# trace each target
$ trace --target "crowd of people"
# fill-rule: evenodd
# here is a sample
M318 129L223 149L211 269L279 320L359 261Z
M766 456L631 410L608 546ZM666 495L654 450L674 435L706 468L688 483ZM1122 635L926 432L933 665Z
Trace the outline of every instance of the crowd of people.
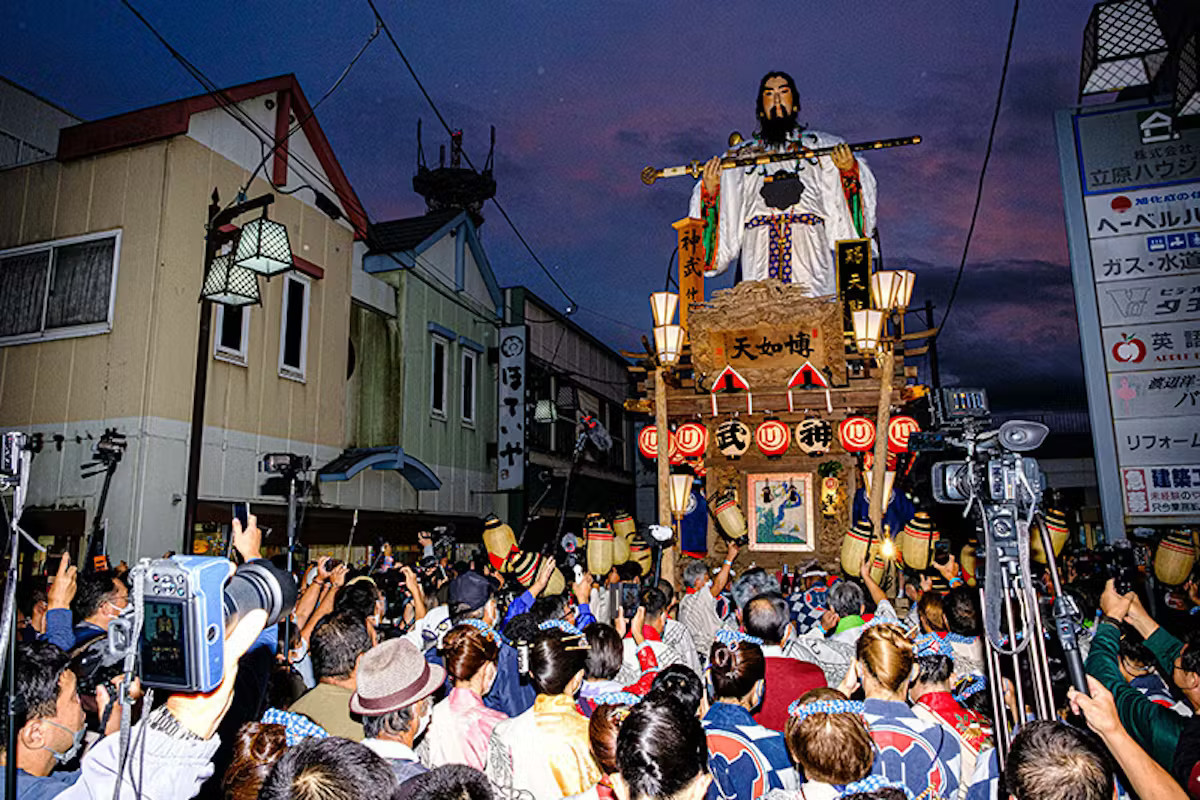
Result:
M51 581L21 586L21 627L12 708L17 734L13 760L19 800L126 797L297 800L544 798L722 800L993 800L1109 800L1117 793L1158 800L1200 796L1200 640L1194 630L1169 632L1157 623L1135 591L1120 595L1111 580L1104 585L1084 636L1089 692L1078 692L1052 667L1059 719L1039 720L1018 699L1028 675L1009 675L989 686L978 595L953 559L909 577L900 599L889 598L865 567L856 578L830 576L810 563L789 582L758 567L738 567L739 548L731 542L717 570L698 560L683 566L679 590L665 579L653 584L636 564L619 565L606 575L583 575L559 595L547 592L554 564L527 571L525 584L487 563L389 564L376 572L323 558L297 567L298 598L286 625L266 627L262 610L245 615L226 636L223 681L212 694L152 693L103 656L110 623L131 604L128 578L119 571L80 573L64 557ZM244 561L263 557L253 518L245 530L234 523L234 548ZM994 745L1000 726L1014 734L1003 758ZM1200 601L1200 574L1186 588ZM617 588L636 584L635 602Z

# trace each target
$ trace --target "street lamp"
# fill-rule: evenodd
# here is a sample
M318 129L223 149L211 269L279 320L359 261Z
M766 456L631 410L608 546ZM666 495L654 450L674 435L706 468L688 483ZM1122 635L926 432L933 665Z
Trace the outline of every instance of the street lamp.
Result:
M663 291L650 294L650 299L655 328L670 324L674 318L678 300L678 294L670 292Z
M188 449L185 495L183 552L189 552L196 517L206 399L213 301L231 305L244 305L259 301L256 273L271 275L293 268L294 264L285 227L266 218L266 208L274 202L274 195L268 193L221 209L218 191L213 189L206 227L204 274L201 295ZM263 216L246 224L241 230L225 228L239 217L260 208ZM218 256L219 250L236 240L233 256Z
M854 311L852 319L856 346L862 354L875 356L879 366L880 390L877 412L874 456L867 488L869 495L869 512L875 536L885 542L882 524L888 492L885 479L891 395L894 375L894 348L903 335L903 314L910 301L915 283L915 273L908 270L876 272L871 281L871 292L876 308ZM886 321L895 314L895 336L889 336Z
M261 303L261 298L257 273L234 264L232 253L214 256L207 273L202 291L202 299L228 306L242 306Z
M665 367L670 367L678 362L681 354L684 336L683 328L678 325L664 325L654 328L656 354L659 364Z
M234 256L234 264L268 277L293 269L294 263L286 228L282 223L268 219L265 206L262 217L248 222L243 225Z
M1085 30L1080 81L1080 96L1109 92L1151 83L1166 60L1168 53L1167 42L1154 10L1146 0L1111 0L1094 5Z

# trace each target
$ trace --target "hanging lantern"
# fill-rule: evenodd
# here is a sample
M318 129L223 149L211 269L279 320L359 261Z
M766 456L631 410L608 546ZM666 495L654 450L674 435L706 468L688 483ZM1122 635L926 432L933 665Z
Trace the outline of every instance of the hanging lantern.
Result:
M217 255L212 260L202 288L202 297L212 302L228 306L241 306L261 303L261 299L257 273L234 264L232 255Z
M725 538L736 542L740 545L744 544L747 538L747 532L745 518L737 499L736 491L726 488L713 495L708 502L710 510L717 523L718 532Z
M886 509L890 502L896 475L895 470L886 470L884 474L884 487L883 494L884 508ZM868 469L863 471L863 476L867 494L869 498L871 492L873 481L873 475L872 471Z
M918 511L897 537L897 541L903 562L907 567L921 572L929 566L933 543L938 536L928 512Z
M496 569L502 569L509 556L516 552L518 548L512 528L494 515L489 515L484 522L483 541L488 554L489 560Z
M1045 527L1049 533L1055 556L1060 554L1066 541L1070 537L1065 516L1060 510L1048 509L1044 516ZM1044 547L1040 533L1037 529L1033 528L1030 533L1030 551L1031 559L1036 563L1045 565L1047 561Z
M794 401L792 392L794 388L809 389L824 389L827 413L832 413L832 407L829 378L814 367L810 362L806 361L803 365L794 372L787 384L788 404L789 412L794 412Z
M608 573L614 563L614 533L607 520L600 514L594 513L587 516L585 523L585 528L587 535L586 553L588 571L597 575L604 575Z
M729 459L738 459L747 451L750 443L750 428L735 417L721 423L716 430L716 444L720 452Z
M1176 586L1187 581L1195 561L1195 551L1192 534L1188 529L1170 531L1159 541L1154 557L1154 573L1157 580L1165 585Z
M293 269L294 263L286 227L281 223L268 219L265 207L262 217L245 223L242 227L234 253L234 264L257 273L269 276Z
M674 432L674 438L680 454L685 458L698 458L703 456L708 446L708 432L705 426L695 421L682 423Z
M658 438L657 425L647 425L640 430L638 437L638 448L641 455L650 460L656 460L658 453L657 442ZM668 456L672 463L678 463L681 459L678 450L678 446L672 433L668 432L669 439L668 448Z
M821 456L827 453L833 440L833 429L825 420L817 418L809 418L798 423L795 429L795 441L798 448L808 456Z
M859 452L871 449L875 440L875 423L866 417L860 416L853 416L844 420L839 426L838 435L844 449L848 452Z
M769 458L774 459L779 458L787 451L791 437L789 427L777 419L767 419L758 426L755 432L755 442L759 450Z
M836 516L839 505L840 483L837 477L830 475L821 479L821 485L820 504L822 515L826 517L832 517Z
M684 459L682 454L679 449L678 442L673 432L668 432L668 462L672 465L679 465L683 463Z
M912 416L900 415L891 419L888 426L888 450L892 453L908 452L909 435L920 430L919 423Z
M871 546L873 538L873 530L870 522L866 520L859 520L845 535L841 546L840 559L843 571L850 577L858 577L862 565Z
M731 366L727 365L714 379L710 393L712 412L715 417L718 413L717 393L745 391L747 399L747 414L753 413L752 396L749 383Z

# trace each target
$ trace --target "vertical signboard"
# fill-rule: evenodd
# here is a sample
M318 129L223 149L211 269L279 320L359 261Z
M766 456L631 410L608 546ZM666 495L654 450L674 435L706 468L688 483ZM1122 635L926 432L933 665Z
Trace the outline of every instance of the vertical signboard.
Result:
M865 239L840 240L835 243L838 294L843 307L844 331L853 337L853 311L871 307L870 284L872 274L870 239Z
M1106 534L1109 540L1122 537L1126 525L1193 522L1200 505L1200 214L1200 131L1177 129L1167 107L1147 106L1142 102L1058 114L1056 122L1073 277Z
M523 486L526 455L525 426L526 416L526 377L527 330L524 325L501 327L499 339L498 404L497 491L507 491L519 489Z

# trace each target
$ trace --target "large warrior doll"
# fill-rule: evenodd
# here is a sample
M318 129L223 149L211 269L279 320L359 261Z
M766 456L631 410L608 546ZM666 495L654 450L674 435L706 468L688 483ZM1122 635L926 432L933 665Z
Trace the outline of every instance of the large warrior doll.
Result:
M771 72L760 82L757 110L759 129L751 139L735 146L725 157L796 151L798 159L722 170L717 156L708 162L691 198L690 216L704 219L704 243L707 256L706 278L720 275L740 255L743 281L774 278L806 287L810 297L836 294L833 250L835 241L872 236L875 228L876 181L864 160L855 157L843 140L829 134L805 129L796 123L799 105L795 83L787 73ZM836 146L828 156L804 157L803 151Z

